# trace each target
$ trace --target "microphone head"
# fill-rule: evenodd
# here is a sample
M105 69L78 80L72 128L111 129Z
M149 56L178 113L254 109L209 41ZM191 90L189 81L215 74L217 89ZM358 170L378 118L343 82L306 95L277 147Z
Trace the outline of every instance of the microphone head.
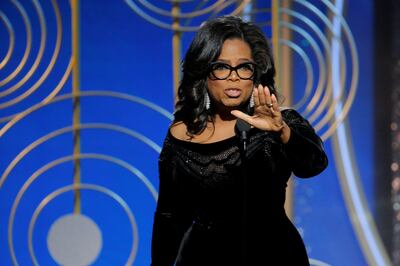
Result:
M243 132L244 131L246 132L250 130L251 126L250 124L243 120L239 118L238 117L235 125L235 129L239 132Z

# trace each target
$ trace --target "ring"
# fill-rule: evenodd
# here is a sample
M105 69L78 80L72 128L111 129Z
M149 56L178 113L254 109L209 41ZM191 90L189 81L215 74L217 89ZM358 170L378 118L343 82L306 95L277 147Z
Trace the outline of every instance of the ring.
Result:
M271 103L267 103L267 105L266 103L267 107L271 108L272 106L273 108L273 104Z

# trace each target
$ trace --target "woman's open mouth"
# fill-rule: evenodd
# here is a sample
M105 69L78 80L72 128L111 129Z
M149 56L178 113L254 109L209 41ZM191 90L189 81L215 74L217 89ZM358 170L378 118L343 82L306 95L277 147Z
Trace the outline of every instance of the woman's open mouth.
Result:
M228 88L230 89L225 89L224 91L227 96L229 97L236 98L240 96L242 92L240 89L234 88Z

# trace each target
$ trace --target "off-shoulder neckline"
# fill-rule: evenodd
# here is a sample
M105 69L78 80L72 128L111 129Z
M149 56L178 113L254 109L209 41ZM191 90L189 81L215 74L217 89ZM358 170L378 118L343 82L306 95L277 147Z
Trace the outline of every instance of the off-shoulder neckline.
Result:
M185 145L202 146L209 146L218 145L226 143L230 143L234 140L236 140L237 136L235 135L232 136L224 139L212 142L193 142L180 139L176 137L168 130L168 134L169 138L173 140L174 142L181 143Z

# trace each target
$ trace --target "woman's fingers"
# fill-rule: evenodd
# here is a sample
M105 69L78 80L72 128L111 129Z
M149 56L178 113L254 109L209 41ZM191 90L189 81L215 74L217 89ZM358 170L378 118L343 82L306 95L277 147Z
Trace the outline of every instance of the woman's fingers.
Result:
M279 110L279 105L276 97L273 93L271 96L271 102L273 111L279 111L280 109Z
M259 85L258 88L258 89L259 105L261 106L266 105L265 91L263 87L261 86L263 85Z
M276 96L273 94L271 94L269 88L266 86L259 85L259 86L254 88L253 93L255 107L255 111L254 116L251 116L238 110L231 111L232 115L245 121L251 125L260 129L265 130L274 130L278 127L275 126L281 119L280 111L278 102Z
M260 103L258 92L259 94L258 90L259 90L256 86L253 90L253 96L254 102L254 106L257 107L261 104Z
M270 106L272 102L271 100L271 96L269 88L266 86L265 85L263 92L264 90L265 102L267 103L265 103L267 107L271 108L271 106Z
M259 86L254 88L253 93L255 107L261 106L264 107L270 108L275 106L273 102L272 96L274 96L275 95L271 94L269 89L266 85L264 88L261 84ZM276 98L276 97L274 97L276 103L277 105ZM272 103L272 107L271 105Z
M252 117L246 114L241 111L237 110L233 110L232 109L231 114L238 118L245 120L247 123L249 119L250 118Z
M238 110L235 110L231 111L231 114L238 118L239 118L254 126L253 123L253 118L250 116Z

